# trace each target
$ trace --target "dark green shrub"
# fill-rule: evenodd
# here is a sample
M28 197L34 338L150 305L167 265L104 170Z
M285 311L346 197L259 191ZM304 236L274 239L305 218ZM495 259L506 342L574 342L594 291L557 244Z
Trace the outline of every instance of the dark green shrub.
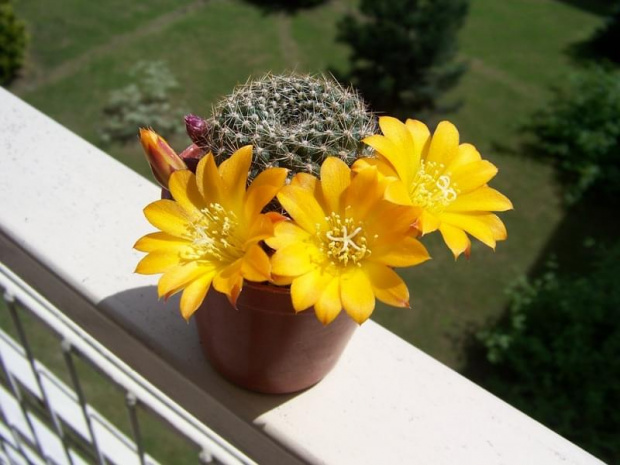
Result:
M353 83L376 111L385 111L394 114L404 113L408 116L421 111L429 112L436 109L438 98L458 81L466 67L464 63L455 60L457 53L457 34L464 22L468 10L469 0L393 0L387 1L361 0L360 15L348 15L340 22L338 40L348 44L352 50L350 75L345 77Z
M592 38L587 45L594 53L617 63L620 63L620 47L617 45L620 44L620 2L616 2L613 12L608 16L602 27L597 30Z
M615 198L620 192L620 73L601 67L594 67L572 77L566 86L555 90L554 98L534 115L526 127L533 137L530 149L537 155L553 162L557 169L560 179L566 188L567 200L572 203L578 200L589 191L607 198Z
M15 14L11 0L0 0L0 85L8 85L16 76L24 62L27 43L28 39L24 22L18 19Z
M572 441L611 463L620 463L620 411L617 407L620 400L620 287L617 280L620 275L620 244L600 254L590 269L584 270L583 276L563 276L551 268L543 277L532 282L523 281L519 287L512 290L512 301L509 318L490 329L479 334L493 368L482 380L483 385L497 395Z
M169 91L177 87L178 83L166 65L162 62L139 62L129 73L135 82L123 88L111 92L106 105L103 110L104 115L100 132L103 141L107 143L112 142L123 143L136 138L137 128L142 127L153 127L159 133L168 137L184 130L183 112L178 108L178 104L170 102Z

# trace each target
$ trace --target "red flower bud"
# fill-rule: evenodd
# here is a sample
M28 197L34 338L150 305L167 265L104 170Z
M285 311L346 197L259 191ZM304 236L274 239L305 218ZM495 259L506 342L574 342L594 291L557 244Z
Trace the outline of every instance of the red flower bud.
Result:
M156 180L161 186L167 189L170 176L174 171L187 169L187 165L176 153L162 137L152 130L140 128L140 139L145 152L146 157L151 167L151 169Z

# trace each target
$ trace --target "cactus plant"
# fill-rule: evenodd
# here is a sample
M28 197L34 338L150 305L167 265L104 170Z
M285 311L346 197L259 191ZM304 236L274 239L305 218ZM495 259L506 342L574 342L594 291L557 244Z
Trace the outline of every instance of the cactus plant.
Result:
M370 154L360 140L376 132L376 119L355 91L344 88L334 80L321 76L299 75L293 74L277 75L267 74L261 78L237 87L232 94L217 103L210 118L205 121L193 114L186 117L187 131L193 142L205 150L213 152L219 163L241 147L250 144L254 146L255 157L250 176L250 180L265 168L278 166L288 168L292 173L303 172L317 174L322 161L329 156L338 156L350 165L358 156Z

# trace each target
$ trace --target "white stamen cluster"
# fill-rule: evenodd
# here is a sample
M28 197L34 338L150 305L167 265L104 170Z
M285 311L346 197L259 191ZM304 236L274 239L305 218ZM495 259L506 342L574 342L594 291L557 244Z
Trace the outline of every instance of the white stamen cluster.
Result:
M446 167L441 163L421 161L419 169L413 182L410 188L410 197L414 205L427 208L432 212L437 213L441 212L451 203L456 199L459 192L457 186L451 179L450 174L442 174Z
M346 218L343 220L339 214L332 212L331 215L325 218L329 225L329 230L323 233L324 242L320 248L332 259L332 263L339 265L346 266L351 262L357 266L361 266L361 260L372 253L368 248L362 225L356 224L352 218Z
M225 210L223 206L218 203L211 203L209 206L201 210L202 215L196 218L189 224L190 234L193 238L192 247L192 259L201 259L223 261L233 261L239 256L242 251L242 243L236 236L236 232L238 224L238 219L234 212Z

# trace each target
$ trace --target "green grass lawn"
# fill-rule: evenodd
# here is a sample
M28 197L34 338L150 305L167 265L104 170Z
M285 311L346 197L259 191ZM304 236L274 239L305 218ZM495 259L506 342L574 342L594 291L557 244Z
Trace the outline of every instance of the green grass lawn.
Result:
M496 253L476 243L470 260L461 259L456 263L437 237L428 237L433 261L405 272L412 295L412 311L379 307L375 320L440 360L459 370L463 363L463 340L477 327L502 315L506 302L504 288L518 276L530 272L564 215L551 169L510 153L518 150L519 124L548 98L548 85L560 83L573 68L566 52L570 45L586 38L601 22L601 17L565 2L532 0L473 0L468 21L461 34L461 54L469 63L469 71L446 99L462 101L462 106L448 117L459 126L463 140L474 144L501 169L494 185L514 201L515 211L503 215L509 231L509 241L499 244ZM288 70L319 72L329 68L347 69L347 48L335 43L336 21L356 2L332 0L320 7L292 15L268 14L248 2L228 0L164 0L123 3L117 0L85 6L77 0L57 0L54 11L46 11L27 1L17 2L17 11L28 22L32 37L30 59L23 79L12 87L13 92L144 175L149 175L138 142L123 146L102 146L98 133L104 104L110 91L129 84L128 70L139 60L164 60L181 84L173 96L181 109L208 116L212 103L251 75ZM181 150L187 142L178 137L171 140Z

